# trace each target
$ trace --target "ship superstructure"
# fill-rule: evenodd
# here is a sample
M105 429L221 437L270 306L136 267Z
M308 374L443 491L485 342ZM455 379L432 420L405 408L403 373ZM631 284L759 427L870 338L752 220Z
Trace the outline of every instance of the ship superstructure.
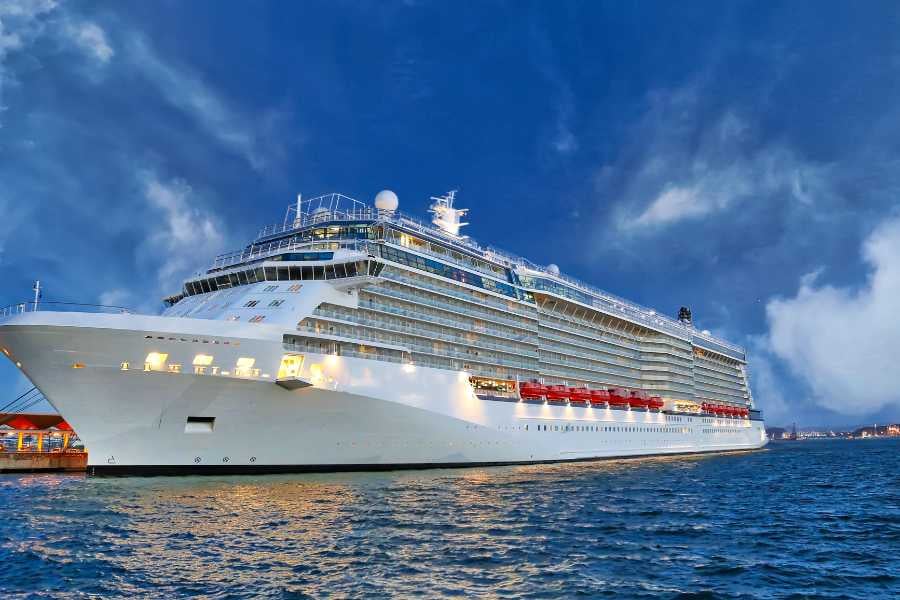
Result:
M337 193L296 201L280 224L266 228L243 250L217 257L208 271L187 280L181 292L168 298L163 316L18 314L0 323L0 344L20 362L24 371L85 438L95 470L180 470L344 468L537 462L631 455L750 449L765 445L761 416L752 406L744 349L694 328L687 308L674 320L564 275L553 265L544 267L495 248L482 246L460 233L466 210L455 207L456 192L433 198L431 225L400 213L396 196L384 190L371 206ZM141 418L158 423L156 433L139 423L131 446L164 445L195 449L153 458L138 448L116 455L115 443L98 434L96 450L78 417L84 400L67 409L66 395L93 372L107 385L149 384L165 398L152 400ZM291 440L279 455L210 458L196 448L215 446L230 432L254 430L269 418L316 430L308 440ZM92 338L79 346L84 353L96 342L104 363L93 365L73 350L65 376L44 377L40 361L20 360L18 354L68 336ZM338 446L311 444L323 433ZM134 348L121 340L126 331Z

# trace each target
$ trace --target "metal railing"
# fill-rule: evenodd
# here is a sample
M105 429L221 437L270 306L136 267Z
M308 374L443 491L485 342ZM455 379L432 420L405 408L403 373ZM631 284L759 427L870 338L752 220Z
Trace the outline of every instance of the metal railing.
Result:
M212 270L219 270L255 259L260 259L283 252L299 250L316 250L335 251L339 249L355 250L363 252L368 252L370 242L361 240L348 240L344 239L326 240L316 240L308 239L300 240L291 239L287 240L280 240L259 244L254 244L247 248L237 251L216 256L213 263Z
M116 314L129 314L133 311L124 307L107 305L63 302L41 301L37 303L31 301L10 305L6 307L0 308L0 318L7 318L19 314L41 311L54 312L72 312L93 313Z

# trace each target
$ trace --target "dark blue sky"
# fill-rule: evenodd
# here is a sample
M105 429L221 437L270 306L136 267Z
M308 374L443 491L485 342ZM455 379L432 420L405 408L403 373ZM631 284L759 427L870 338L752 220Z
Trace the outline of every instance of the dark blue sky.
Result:
M693 306L696 324L749 347L754 395L773 423L832 424L900 420L900 372L894 364L900 311L900 22L897 3L761 2L508 2L76 2L0 0L0 304L27 299L34 278L44 281L46 299L120 304L157 311L159 297L178 290L182 277L207 265L215 253L240 247L264 224L280 220L294 196L338 191L369 201L383 187L397 191L403 211L423 215L430 196L458 187L461 205L471 208L470 236L543 263L556 262L563 271L673 315L681 304ZM10 365L0 366L0 389L5 397L27 387Z

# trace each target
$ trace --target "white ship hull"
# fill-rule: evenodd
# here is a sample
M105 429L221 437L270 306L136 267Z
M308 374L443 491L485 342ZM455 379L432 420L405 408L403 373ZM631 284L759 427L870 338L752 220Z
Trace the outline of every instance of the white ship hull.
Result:
M481 399L475 395L466 373L358 358L304 353L300 378L312 385L289 391L275 381L284 352L281 327L171 317L34 312L14 316L0 325L0 345L74 428L87 447L91 473L267 472L317 470L349 470L532 463L758 449L767 443L762 421L669 414L661 412ZM165 353L167 366L161 370L144 370L149 352ZM235 375L234 368L241 357L253 357L255 370ZM194 373L193 362L198 354L213 356L213 365Z

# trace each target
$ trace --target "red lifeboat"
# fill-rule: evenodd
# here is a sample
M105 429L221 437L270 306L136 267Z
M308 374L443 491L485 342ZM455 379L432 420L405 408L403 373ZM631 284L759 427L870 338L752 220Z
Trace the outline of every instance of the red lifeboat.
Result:
M564 401L570 399L570 391L566 386L560 385L555 385L547 387L546 396L548 401Z
M542 384L535 382L520 382L520 397L527 400L538 400L547 394L547 388Z
M657 396L653 396L649 398L648 405L650 409L660 410L664 407L664 403L661 397Z
M725 414L728 416L735 416L737 413L737 409L734 409L736 408L730 406L726 406L725 409Z
M724 414L723 411L723 407L718 405L710 405L710 410L713 414L718 415Z
M569 394L570 402L577 403L588 403L591 399L591 392L588 388L584 387L569 387Z
M609 398L609 404L612 406L624 406L629 404L628 395L628 391L623 388L609 388L608 392Z
M628 401L630 406L633 408L646 408L649 402L647 396L645 392L636 390L632 390L629 395Z
M749 417L749 409L743 408L745 409L741 409L741 416L746 418Z
M609 392L605 390L591 390L591 397L590 401L592 405L597 406L605 404L610 401Z

